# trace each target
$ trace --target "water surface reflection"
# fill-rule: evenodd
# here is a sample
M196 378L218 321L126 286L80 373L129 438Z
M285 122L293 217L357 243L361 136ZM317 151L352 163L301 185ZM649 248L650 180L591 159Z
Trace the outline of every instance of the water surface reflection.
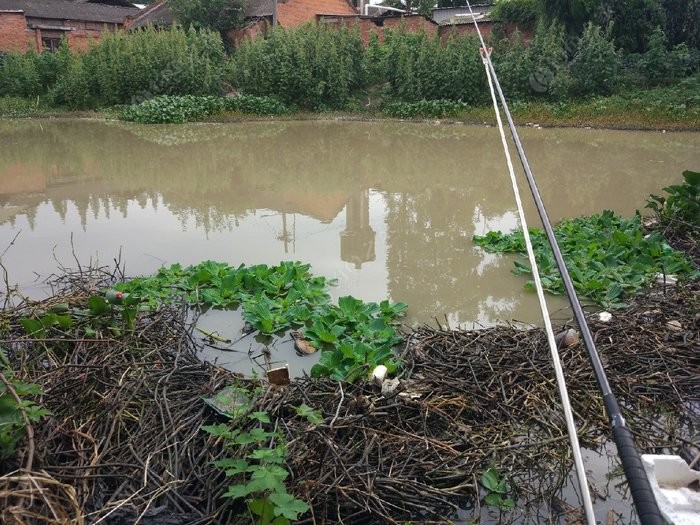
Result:
M522 290L522 279L510 274L511 258L486 254L471 243L472 235L492 229L509 230L517 225L511 190L496 131L492 128L394 123L290 122L169 126L144 126L82 121L4 121L0 123L0 234L7 244L20 230L21 234L3 259L12 279L27 288L37 274L45 276L56 270L56 260L71 266L74 254L83 264L95 259L108 264L120 251L129 275L142 274L175 262L190 264L208 259L251 264L293 259L312 263L315 272L339 279L333 295L353 294L366 300L399 299L410 304L409 322L426 322L447 318L451 324L491 323L513 319L536 323L539 314L534 297ZM523 129L523 140L552 219L595 212L607 208L629 215L642 205L646 195L678 180L681 170L700 166L700 134L669 134L561 129L545 130ZM537 223L531 207L527 208L532 222Z

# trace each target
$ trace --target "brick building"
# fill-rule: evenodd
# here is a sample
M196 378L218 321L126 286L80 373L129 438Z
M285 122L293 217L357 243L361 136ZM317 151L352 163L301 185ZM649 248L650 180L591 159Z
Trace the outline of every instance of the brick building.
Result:
M98 39L103 31L115 31L122 28L127 17L136 15L140 10L125 1L111 0L111 4L86 1L50 0L0 0L0 51L17 51L24 52L33 47L38 51L47 50L52 51L57 48L62 38L66 38L71 49L85 49L92 39Z

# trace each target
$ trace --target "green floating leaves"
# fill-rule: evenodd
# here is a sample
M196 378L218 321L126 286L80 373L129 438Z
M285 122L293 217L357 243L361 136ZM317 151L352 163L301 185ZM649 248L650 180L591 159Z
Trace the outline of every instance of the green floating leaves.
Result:
M555 234L578 295L606 308L624 308L626 298L639 292L652 281L655 275L660 272L687 277L698 276L698 271L682 254L673 250L658 233L644 234L639 213L629 219L618 216L611 211L605 211L601 214L565 220L555 227ZM543 286L549 293L560 294L564 292L563 284L552 253L543 230L531 228L530 234ZM509 234L490 232L483 236L474 236L473 241L488 251L497 253L512 252L527 255L522 231L515 231ZM516 260L514 274L531 274L530 265ZM533 288L532 282L527 282L525 288Z
M177 264L159 270L155 277L141 278L117 285L115 289L130 300L154 307L164 302L183 301L192 306L231 309L243 305L243 318L263 335L273 335L292 328L305 328L304 335L314 348L323 350L319 364L314 366L311 372L313 376L324 376L352 381L365 375L377 365L384 364L392 373L397 367L392 348L403 340L395 326L408 307L405 303L392 303L387 300L378 303L367 303L351 296L340 297L337 305L331 304L328 288L333 282L323 277L311 276L310 265L297 262L282 262L276 266L261 265L232 267L225 263L206 261L186 268ZM94 308L100 308L102 303L96 298Z

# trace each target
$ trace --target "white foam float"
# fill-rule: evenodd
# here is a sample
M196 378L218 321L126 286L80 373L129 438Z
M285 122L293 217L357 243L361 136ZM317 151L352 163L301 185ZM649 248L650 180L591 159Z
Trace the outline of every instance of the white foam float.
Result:
M687 463L681 457L672 455L641 455L642 462L661 513L665 520L675 525L698 525L700 521L700 472L690 469Z

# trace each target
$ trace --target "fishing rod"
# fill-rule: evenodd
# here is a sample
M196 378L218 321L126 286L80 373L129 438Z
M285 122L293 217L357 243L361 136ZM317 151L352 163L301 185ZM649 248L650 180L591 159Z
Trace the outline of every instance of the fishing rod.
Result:
M509 128L540 218L544 228L577 323L581 333L607 413L613 436L638 516L642 525L664 525L658 505L642 463L640 455L636 447L633 436L626 423L617 400L611 388L579 300L559 246L556 237L509 109L489 53L473 14L470 2L466 0L482 46L484 61L488 67L487 72L492 79L508 123Z

